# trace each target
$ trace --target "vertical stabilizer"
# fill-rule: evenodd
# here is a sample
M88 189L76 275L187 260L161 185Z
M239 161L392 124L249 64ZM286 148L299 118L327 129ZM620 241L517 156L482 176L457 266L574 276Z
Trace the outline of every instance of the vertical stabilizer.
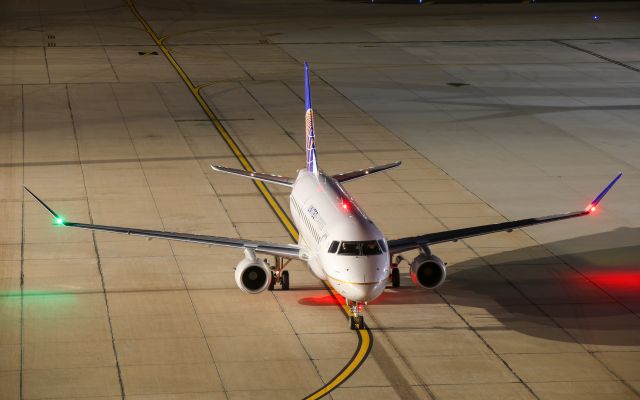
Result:
M306 61L304 64L305 100L305 122L306 144L306 158L307 170L317 175L319 174L317 163L315 144L314 118L311 99L309 75L308 65Z

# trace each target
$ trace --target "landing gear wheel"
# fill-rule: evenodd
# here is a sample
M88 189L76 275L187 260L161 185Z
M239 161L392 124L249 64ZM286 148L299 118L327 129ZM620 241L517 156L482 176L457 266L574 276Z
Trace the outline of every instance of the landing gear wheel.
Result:
M399 268L397 267L393 268L392 267L391 274L392 287L394 288L398 288L400 285L400 277Z
M364 320L363 316L350 316L350 329L353 330L357 330L364 329Z
M270 291L274 290L276 282L276 276L274 272L272 270L271 275L271 279L270 283L268 287L269 292Z
M283 271L281 277L281 286L282 290L289 290L289 271Z

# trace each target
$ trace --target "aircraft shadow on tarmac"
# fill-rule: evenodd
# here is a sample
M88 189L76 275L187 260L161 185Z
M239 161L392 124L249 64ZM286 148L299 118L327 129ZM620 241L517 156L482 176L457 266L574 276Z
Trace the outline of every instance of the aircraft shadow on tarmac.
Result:
M472 314L472 326L479 332L490 330L510 330L546 339L596 345L627 346L640 346L640 244L636 238L640 238L640 228L621 228L613 231L546 244L545 248L554 250L558 256L531 258L532 247L500 253L455 264L449 265L447 281L435 291L416 288L411 282L405 263L402 269L402 288L388 290L371 304L375 315L375 306L414 304L418 305L441 304L447 303L467 318ZM331 305L336 302L328 298L302 298L299 303L311 306ZM417 329L414 327L390 326L381 323L381 329ZM415 313L429 313L429 307L417 307ZM585 251L572 251L562 255L562 249L574 249L591 248ZM619 247L601 248L611 243L620 243ZM401 312L409 312L404 307ZM437 246L433 250L437 254Z

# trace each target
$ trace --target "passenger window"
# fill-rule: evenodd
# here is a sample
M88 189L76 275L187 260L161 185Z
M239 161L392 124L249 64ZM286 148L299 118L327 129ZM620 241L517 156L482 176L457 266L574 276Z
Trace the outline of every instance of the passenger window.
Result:
M338 248L339 242L337 241L333 241L330 246L328 250L329 253L335 253Z

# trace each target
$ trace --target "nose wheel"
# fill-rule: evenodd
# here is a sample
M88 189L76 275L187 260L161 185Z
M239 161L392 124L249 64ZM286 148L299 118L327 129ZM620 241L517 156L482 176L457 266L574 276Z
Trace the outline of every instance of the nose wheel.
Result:
M290 282L289 271L284 270L285 266L292 260L288 259L285 263L284 258L275 256L275 265L271 269L271 282L269 286L268 290L274 290L276 285L276 284L280 284L281 290L289 290Z
M364 320L363 316L350 316L350 329L353 330L357 330L364 329Z
M350 308L351 314L349 318L350 330L356 330L365 329L364 320L364 316L361 314L363 307L362 303L347 300L347 304Z

